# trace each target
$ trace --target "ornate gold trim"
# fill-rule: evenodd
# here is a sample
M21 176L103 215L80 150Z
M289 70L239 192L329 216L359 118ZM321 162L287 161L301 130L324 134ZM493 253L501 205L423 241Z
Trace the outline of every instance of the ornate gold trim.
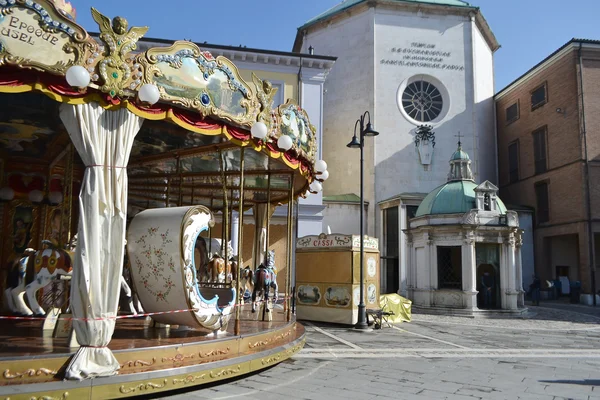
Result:
M151 389L164 388L167 384L167 379L162 380L162 384L158 383L150 382L142 383L126 388L125 385L121 385L119 389L120 393L126 394L138 391L143 391Z
M45 368L41 368L37 369L38 370L31 368L23 372L19 372L11 373L9 369L6 369L3 373L3 377L6 379L12 379L30 377L40 376L43 374L47 376L52 375L56 375L58 371Z
M173 380L173 385L179 384L180 383L184 385L191 384L189 383L194 383L198 380L203 380L206 378L206 374L202 374L200 375L189 375L184 378L179 379L175 378Z
M170 361L173 363L173 366L179 366L184 363L185 359L192 359L196 356L193 354L184 355L178 352L175 356L171 357L163 357L161 361L163 362Z
M230 350L230 346L225 349L218 349L212 350L203 354L204 353L200 352L198 354L200 358L204 358L217 356L224 355L228 354Z
M153 365L156 361L156 357L152 357L152 361L148 362L149 361L139 360L131 360L127 361L120 365L120 368L127 368L141 366L149 366Z
M232 376L236 375L240 373L242 369L241 365L238 365L234 368L225 368L218 372L210 371L209 376L213 379L225 377Z
M264 340L257 341L253 343L252 342L248 343L248 347L251 349L258 347L265 346L283 339L293 334L292 333L293 329L291 329L281 334L270 337Z

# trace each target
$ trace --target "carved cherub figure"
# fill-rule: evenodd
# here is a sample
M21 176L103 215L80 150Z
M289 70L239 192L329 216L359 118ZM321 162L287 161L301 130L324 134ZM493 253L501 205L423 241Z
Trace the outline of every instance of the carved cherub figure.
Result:
M258 118L258 121L261 121L270 126L271 111L273 107L274 97L278 90L278 88L274 88L271 83L267 80L262 80L252 73L252 79L257 91L257 96L261 104L260 111Z

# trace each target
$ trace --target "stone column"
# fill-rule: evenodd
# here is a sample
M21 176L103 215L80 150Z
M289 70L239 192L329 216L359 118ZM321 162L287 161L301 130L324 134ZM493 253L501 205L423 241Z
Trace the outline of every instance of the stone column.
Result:
M521 255L523 241L521 233L519 231L518 237L516 241L516 251L515 255L516 259L516 269L515 274L516 284L517 298L518 296L517 305L519 307L524 307L524 302L525 292L523 288L523 282L522 259L522 253Z
M516 242L514 233L510 232L507 237L505 242L503 244L504 261L501 265L501 269L504 269L503 277L505 277L503 287L501 288L503 296L502 309L515 310L518 308L518 292L515 287L516 259L515 255L516 251Z
M475 243L475 235L473 231L468 231L465 235L462 244L461 259L462 265L463 305L465 309L473 310L477 310L477 295L476 268Z

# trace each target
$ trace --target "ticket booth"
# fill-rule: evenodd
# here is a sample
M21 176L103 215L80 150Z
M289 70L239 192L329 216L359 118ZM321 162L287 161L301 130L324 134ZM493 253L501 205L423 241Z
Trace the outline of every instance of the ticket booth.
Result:
M360 298L360 235L322 234L298 238L296 249L296 313L298 319L354 325L357 321ZM379 308L380 284L380 272L378 239L364 236L364 262L363 267L365 302L367 308Z

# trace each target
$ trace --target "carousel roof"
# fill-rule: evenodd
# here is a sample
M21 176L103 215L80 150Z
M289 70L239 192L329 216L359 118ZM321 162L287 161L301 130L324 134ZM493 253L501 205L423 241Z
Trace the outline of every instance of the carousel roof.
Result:
M130 201L142 208L201 203L215 210L222 207L225 191L231 207L242 198L248 206L262 202L281 203L289 201L290 189L295 197L304 195L312 182L319 179L316 167L317 133L306 112L291 99L276 108L273 101L278 89L253 74L251 82L244 81L232 60L222 56L216 56L188 41L178 41L167 47L159 46L137 51L137 43L149 27L129 27L125 18L117 17L111 20L93 8L92 13L101 30L97 41L72 19L74 9L65 10L65 1L37 0L32 1L1 2L0 11L11 16L0 21L0 25L9 29L12 19L19 19L19 26L35 28L30 36L5 36L1 42L0 63L0 100L5 117L0 125L0 154L3 160L16 160L26 166L41 164L57 166L70 140L57 112L60 103L81 104L95 101L108 110L124 108L145 119L134 143L128 169L130 177ZM240 193L242 170L244 175L244 190ZM83 168L81 161L75 156L75 164Z

